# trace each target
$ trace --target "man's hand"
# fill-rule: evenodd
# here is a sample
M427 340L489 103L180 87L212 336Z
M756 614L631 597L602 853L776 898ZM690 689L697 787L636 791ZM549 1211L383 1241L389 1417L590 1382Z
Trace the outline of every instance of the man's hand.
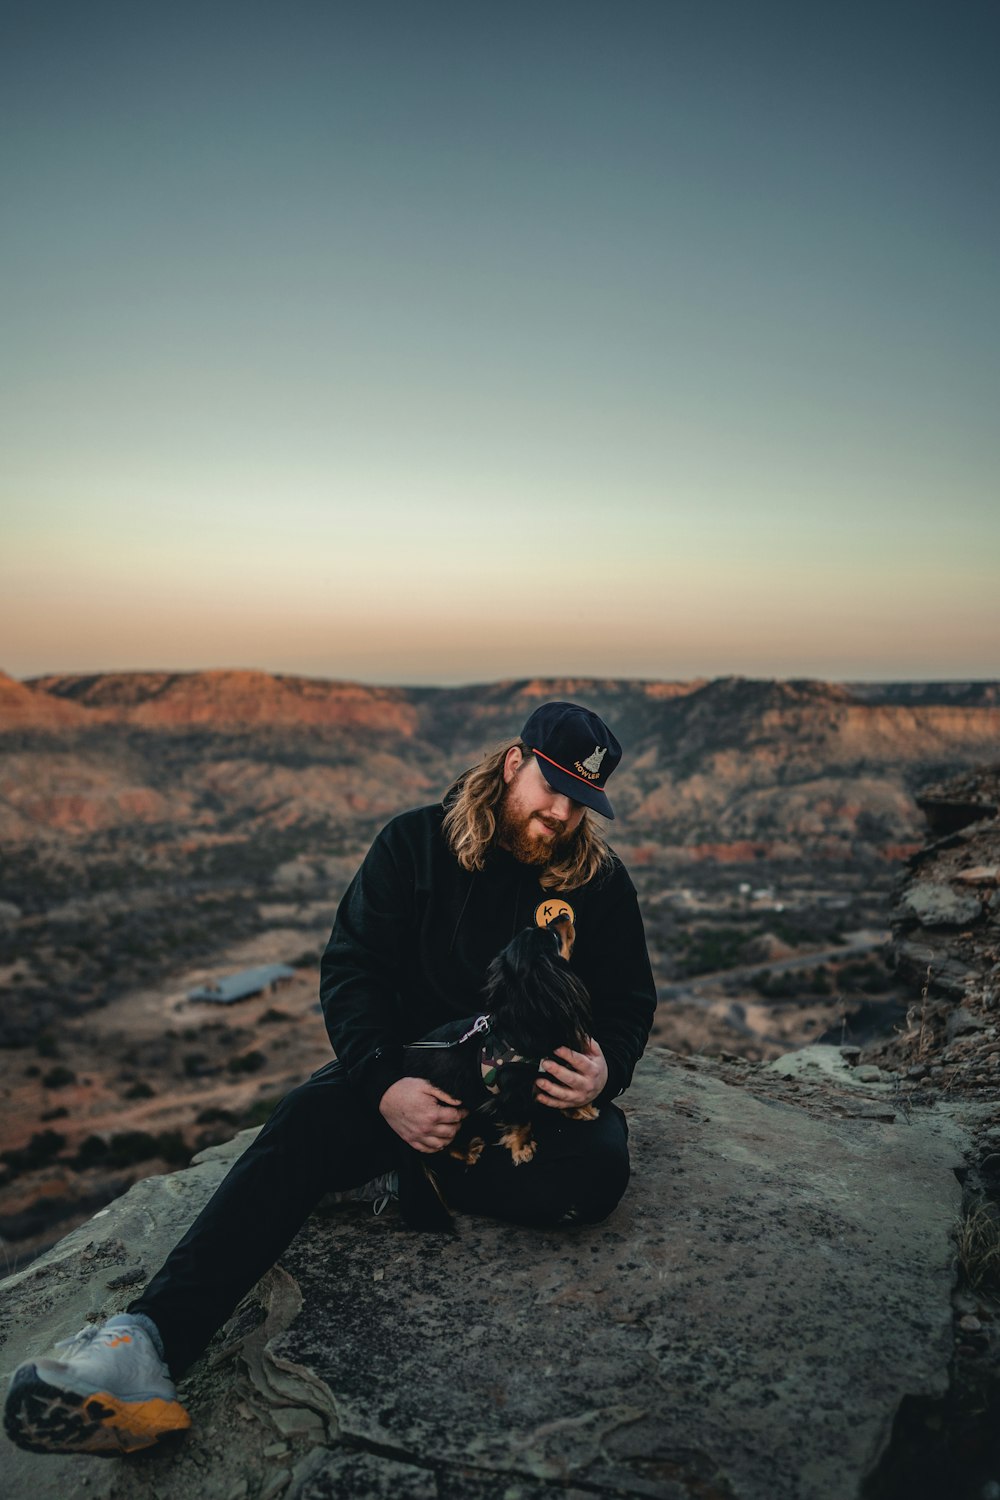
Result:
M424 1079L405 1077L393 1083L380 1099L379 1110L385 1120L401 1139L418 1151L430 1154L441 1150L452 1141L468 1111L454 1098Z
M547 1058L542 1061L536 1087L536 1097L539 1102L557 1108L579 1107L589 1103L599 1095L607 1083L608 1075L607 1064L600 1046L593 1038L588 1038L586 1052L576 1052L567 1047L558 1048L553 1058ZM558 1063L555 1058L564 1059Z

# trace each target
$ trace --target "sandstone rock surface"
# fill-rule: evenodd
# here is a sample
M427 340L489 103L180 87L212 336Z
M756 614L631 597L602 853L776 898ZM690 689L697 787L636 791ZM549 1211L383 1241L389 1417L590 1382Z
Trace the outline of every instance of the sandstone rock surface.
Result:
M928 883L907 891L901 901L925 926L963 925L976 921L982 914L981 903L976 896L957 893L948 886L940 883Z
M868 1060L896 1070L932 1063L939 1086L988 1102L997 1100L1000 1079L1000 818L997 814L1000 766L992 765L934 786L918 798L936 837L909 859L899 882L891 915L894 965L900 978L909 983L917 997L908 1013L906 1029L871 1046Z
M394 1500L537 1500L558 1495L753 1500L849 1500L875 1465L903 1397L944 1391L951 1344L952 1231L961 1207L956 1175L967 1137L960 1105L893 1110L883 1084L867 1090L826 1056L795 1073L652 1053L646 1057L624 1102L632 1134L634 1180L624 1201L606 1225L572 1231L533 1231L464 1217L455 1241L412 1235L391 1210L376 1220L359 1205L314 1217L181 1387L196 1425L175 1447L121 1461L41 1457L3 1446L4 1494L20 1500L62 1500L77 1495L138 1500L394 1496ZM122 1309L205 1200L246 1138L238 1138L180 1174L140 1182L122 1199L4 1285L4 1372L84 1323Z

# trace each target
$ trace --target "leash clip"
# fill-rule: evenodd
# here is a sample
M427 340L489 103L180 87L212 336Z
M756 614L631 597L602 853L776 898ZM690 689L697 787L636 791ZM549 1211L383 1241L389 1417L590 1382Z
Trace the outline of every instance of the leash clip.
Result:
M481 1034L490 1029L491 1019L488 1014L482 1014L476 1020L473 1025L459 1040L455 1045L460 1045L474 1036Z

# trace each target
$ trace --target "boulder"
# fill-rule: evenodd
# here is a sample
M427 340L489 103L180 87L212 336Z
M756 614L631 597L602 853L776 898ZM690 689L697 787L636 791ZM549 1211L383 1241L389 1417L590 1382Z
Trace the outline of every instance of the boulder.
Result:
M982 915L982 904L977 896L954 891L950 886L940 883L929 882L915 885L906 891L899 904L923 925L928 927L945 926L963 926L975 921Z
M376 1219L363 1204L315 1215L181 1386L195 1426L171 1447L123 1461L29 1455L5 1445L6 1494L16 1500L62 1500L77 1493L114 1500L222 1500L240 1494L310 1500L363 1497L552 1500L574 1494L676 1500L713 1495L731 1500L853 1500L884 1449L903 1398L944 1393L951 1350L952 1229L961 1209L956 1167L966 1146L965 1126L942 1104L900 1118L843 1103L844 1059L814 1070L808 1087L772 1069L737 1067L651 1051L623 1102L631 1130L634 1178L620 1208L602 1226L537 1231L462 1215L455 1239L411 1234L392 1208ZM246 1137L209 1152L189 1170L142 1183L3 1286L8 1329L2 1357L6 1371L76 1328L122 1309L208 1196Z

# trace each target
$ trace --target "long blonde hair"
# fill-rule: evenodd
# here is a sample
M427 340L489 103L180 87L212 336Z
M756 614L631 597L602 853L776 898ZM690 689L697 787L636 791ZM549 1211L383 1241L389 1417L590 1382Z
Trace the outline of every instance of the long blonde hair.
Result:
M456 782L448 795L442 829L449 847L463 869L471 872L483 869L496 835L498 809L505 789L504 763L510 748L519 748L526 763L533 754L521 740L504 745L488 755ZM585 809L568 853L558 862L542 867L538 882L544 889L572 890L590 881L612 859L607 844L595 826L592 814Z

